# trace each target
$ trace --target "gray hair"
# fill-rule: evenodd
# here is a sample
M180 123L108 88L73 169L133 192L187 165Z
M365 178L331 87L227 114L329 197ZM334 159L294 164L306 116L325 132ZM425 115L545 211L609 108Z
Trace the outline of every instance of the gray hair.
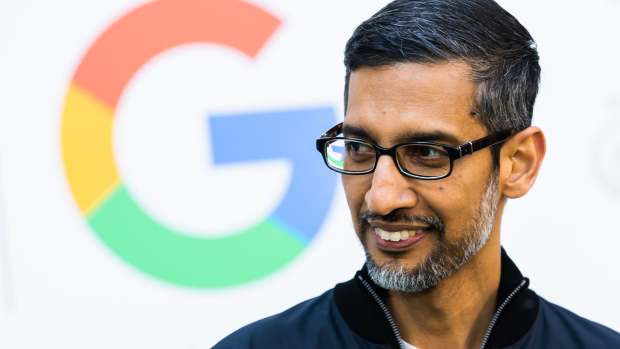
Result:
M472 70L472 80L477 83L477 92L473 111L490 133L506 130L518 131L530 126L540 78L540 69L536 44L527 30L510 14L492 0L396 0L389 4L369 19L360 24L346 44L344 64L346 68L345 89L345 110L348 102L348 85L351 72L361 67L381 66L407 62L429 63L453 60L467 62Z

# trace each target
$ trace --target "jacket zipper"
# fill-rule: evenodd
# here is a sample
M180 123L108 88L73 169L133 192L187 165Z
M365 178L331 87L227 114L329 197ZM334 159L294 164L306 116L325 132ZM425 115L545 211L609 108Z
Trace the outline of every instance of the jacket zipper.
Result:
M480 349L484 349L490 337L490 335L497 321L503 310L509 302L516 294L526 283L526 279L523 279L519 285L512 291L500 305L497 309L494 315L491 320L481 343Z
M400 349L405 349L403 341L400 335L400 331L387 306L381 299L376 292L364 278L358 274L358 278L369 293L382 310L397 340ZM511 300L526 283L526 279L523 279L519 285L513 290L499 306L493 316L486 331L480 346L480 349L485 349L487 343L490 337L490 335L497 321L503 310Z
M400 349L405 349L403 341L401 338L400 332L388 308L375 291L370 285L362 276L358 275L358 279L359 279L381 309L389 323L393 333L397 340Z

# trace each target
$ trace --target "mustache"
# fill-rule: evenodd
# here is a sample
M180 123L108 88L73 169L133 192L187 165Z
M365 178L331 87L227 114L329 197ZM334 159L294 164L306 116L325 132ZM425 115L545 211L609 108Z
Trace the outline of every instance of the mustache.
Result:
M364 230L369 227L371 221L379 221L389 223L411 224L422 223L429 226L433 230L437 232L442 236L445 230L445 225L439 217L435 216L426 216L410 215L398 210L395 210L386 215L382 215L368 211L361 213L359 219Z

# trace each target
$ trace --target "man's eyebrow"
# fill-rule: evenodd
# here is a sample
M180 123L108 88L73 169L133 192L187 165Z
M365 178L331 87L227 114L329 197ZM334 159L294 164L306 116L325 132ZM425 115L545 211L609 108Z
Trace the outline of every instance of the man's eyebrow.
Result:
M360 138L368 140L373 140L373 138L365 129L355 126L348 124L344 124L342 128L342 134L347 137L351 137Z
M425 141L438 141L450 144L457 145L461 143L458 138L451 134L440 130L434 130L432 131L415 131L407 133L397 137L394 141L399 144L403 143ZM368 131L360 127L348 124L343 124L342 134L347 137L353 137L368 140L375 140Z
M461 143L458 138L453 135L443 131L437 130L431 131L423 131L413 132L397 137L396 140L397 143L403 143L423 141L435 141L454 145L458 145Z

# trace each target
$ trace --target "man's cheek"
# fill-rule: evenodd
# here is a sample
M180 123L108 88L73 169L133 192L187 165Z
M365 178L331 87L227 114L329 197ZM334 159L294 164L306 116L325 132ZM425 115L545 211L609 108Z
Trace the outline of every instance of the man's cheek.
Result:
M467 224L470 220L470 207L454 207L450 214L444 213L439 213L439 218L444 222L445 226L445 236L449 239L453 239L459 236L467 226Z
M343 180L343 186L347 202L352 214L359 214L359 212L362 208L364 197L363 193L361 193L359 189L355 186L348 182Z

